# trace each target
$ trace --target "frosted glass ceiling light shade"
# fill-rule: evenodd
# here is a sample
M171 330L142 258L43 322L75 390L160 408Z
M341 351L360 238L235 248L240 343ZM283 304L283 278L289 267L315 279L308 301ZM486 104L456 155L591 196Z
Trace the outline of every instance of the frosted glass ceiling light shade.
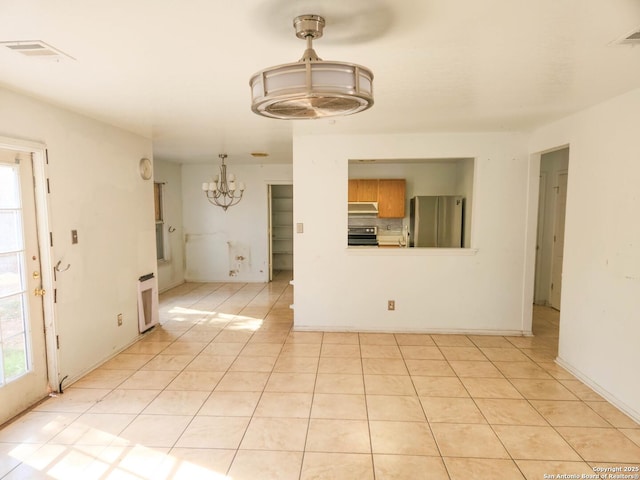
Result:
M322 37L325 20L317 15L305 15L294 18L294 23L297 37L306 40L308 46L299 62L280 65L262 70L251 77L252 111L257 114L271 118L282 119L310 119L349 115L363 111L373 106L373 73L365 67L350 63L331 61L324 61L318 57L312 46L313 39Z

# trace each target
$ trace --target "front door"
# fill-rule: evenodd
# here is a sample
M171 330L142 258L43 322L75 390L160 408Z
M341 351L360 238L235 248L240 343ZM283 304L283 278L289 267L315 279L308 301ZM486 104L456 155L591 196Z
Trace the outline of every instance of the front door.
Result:
M45 293L42 289L34 191L34 184L31 154L27 153L0 149L0 424L18 414L47 395L48 386L42 297Z

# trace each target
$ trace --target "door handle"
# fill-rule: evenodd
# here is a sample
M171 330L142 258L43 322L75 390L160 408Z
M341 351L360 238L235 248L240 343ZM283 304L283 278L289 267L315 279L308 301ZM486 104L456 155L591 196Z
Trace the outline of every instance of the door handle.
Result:
M44 289L40 288L36 288L34 292L34 295L37 296L41 296L41 297L45 295L46 291Z

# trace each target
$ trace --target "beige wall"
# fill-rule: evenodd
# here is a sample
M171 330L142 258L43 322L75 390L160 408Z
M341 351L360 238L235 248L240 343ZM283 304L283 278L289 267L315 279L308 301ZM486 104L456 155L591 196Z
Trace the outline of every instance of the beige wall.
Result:
M525 232L528 203L527 192L529 168L525 136L517 134L445 134L326 136L301 135L294 137L294 223L304 223L304 233L294 234L295 326L300 329L387 331L518 333L529 332L531 323L531 299L524 295ZM346 249L348 161L355 158L380 159L475 158L472 212L471 249ZM387 311L387 300L396 300L396 311Z
M70 264L69 270L58 274L56 283L55 328L60 344L58 355L59 376L50 383L57 384L65 376L71 381L131 343L138 335L137 310L137 285L139 276L156 272L154 233L153 182L140 179L138 171L139 158L152 156L152 148L149 140L65 110L4 90L0 89L0 136L43 143L47 146L49 162L47 169L51 190L49 197L50 225L53 241L50 251L53 264L60 260L63 265ZM71 244L71 230L78 230L78 244ZM117 327L117 316L121 312L124 321L122 327Z
M570 149L563 271L562 306L560 323L559 362L605 397L640 421L640 386L637 381L638 343L640 335L640 224L637 220L640 207L640 137L637 132L640 121L640 88L539 129L531 137L530 152L542 152L558 146L569 145Z

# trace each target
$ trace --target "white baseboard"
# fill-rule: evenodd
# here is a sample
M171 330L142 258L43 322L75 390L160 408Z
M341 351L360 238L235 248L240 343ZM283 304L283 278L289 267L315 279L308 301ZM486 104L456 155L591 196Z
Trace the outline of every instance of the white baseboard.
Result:
M151 329L146 332L139 334L132 340L124 346L111 354L107 357L99 361L93 365L77 373L72 376L68 376L64 381L62 386L63 391L67 388L83 378L85 376L109 361L142 339L147 332L151 332ZM61 373L62 377L65 376ZM58 384L58 388L61 386Z
M588 386L614 406L630 417L636 422L640 424L640 412L635 411L634 409L627 405L610 392L603 388L570 364L559 357L556 358L556 363L568 371L586 385Z
M460 329L440 329L436 328L418 329L406 329L398 328L388 329L384 328L376 329L361 328L334 326L302 326L294 324L293 331L308 332L346 332L350 333L354 332L369 333L396 333L400 334L404 333L419 334L446 334L469 335L504 336L533 336L532 332L528 332L520 330L512 330Z
M177 287L186 283L186 280L183 279L183 280L176 282L168 286L163 287L160 291L159 289L159 294L163 293L173 288Z

